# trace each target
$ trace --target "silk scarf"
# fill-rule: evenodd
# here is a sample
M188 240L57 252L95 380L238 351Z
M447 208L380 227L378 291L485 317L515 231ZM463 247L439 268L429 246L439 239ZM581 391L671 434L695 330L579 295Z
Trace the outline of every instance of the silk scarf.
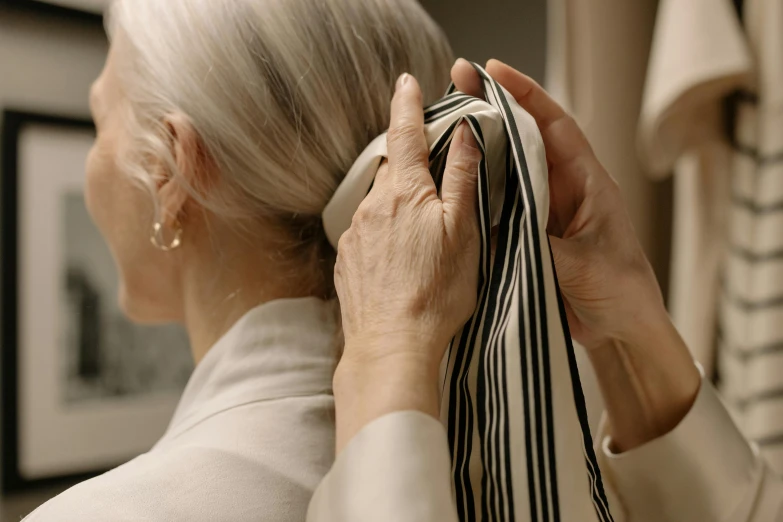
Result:
M447 432L452 458L453 495L461 522L488 521L553 522L558 521L607 522L612 520L593 448L582 391L563 304L558 287L546 229L549 209L548 173L544 145L536 122L511 96L478 65L473 64L483 80L484 101L449 88L445 97L425 109L425 130L430 149L430 170L439 188L448 150L458 124L468 122L481 152L478 191L481 243L478 301L474 314L453 339L442 364L442 421ZM379 165L387 153L385 133L373 141L361 154L323 212L324 229L335 248L340 236L350 227L352 216L370 189ZM492 256L492 228L497 226L496 249Z

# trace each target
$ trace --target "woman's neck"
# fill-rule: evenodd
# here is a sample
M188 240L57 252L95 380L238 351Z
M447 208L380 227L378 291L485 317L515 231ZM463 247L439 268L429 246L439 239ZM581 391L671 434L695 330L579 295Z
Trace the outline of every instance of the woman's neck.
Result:
M254 308L262 304L277 299L309 296L312 292L300 291L292 283L290 271L267 259L261 259L257 256L237 255L232 262L224 256L217 262L205 263L201 266L192 264L183 275L183 309L184 321L189 337L194 359L197 365L212 347L241 317Z

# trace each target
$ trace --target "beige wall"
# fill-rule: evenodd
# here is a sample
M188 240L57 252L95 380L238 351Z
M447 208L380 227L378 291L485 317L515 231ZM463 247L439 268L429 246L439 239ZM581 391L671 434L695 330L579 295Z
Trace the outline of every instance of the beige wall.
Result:
M0 109L12 108L31 111L78 116L88 116L88 89L91 82L99 73L105 57L107 43L101 27L79 22L38 15L29 11L22 12L6 7L0 7ZM49 490L0 499L0 521L16 521L57 491Z

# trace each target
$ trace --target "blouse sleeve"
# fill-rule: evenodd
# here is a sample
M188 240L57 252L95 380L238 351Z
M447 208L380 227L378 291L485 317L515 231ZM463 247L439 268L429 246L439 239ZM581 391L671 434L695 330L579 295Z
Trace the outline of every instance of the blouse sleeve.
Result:
M743 437L710 383L704 380L691 410L676 428L669 433L640 447L621 454L612 454L609 440L602 426L598 451L600 467L613 492L616 502L611 506L617 522L660 522L691 521L736 522L783 522L783 482L767 466L755 447Z
M783 481L768 468L755 447L742 436L709 382L704 380L691 410L677 427L666 435L628 452L616 455L610 451L610 440L602 427L598 451L600 466L608 487L615 522L675 522L684 521L745 522L783 522ZM348 444L316 491L308 510L307 522L458 522L451 489L449 448L443 426L439 421L422 413L407 411L386 415L367 425Z
M451 489L451 460L445 431L440 421L422 413L411 411L404 411L386 415L368 424L351 440L338 457L330 471L318 487L310 503L307 518L308 522L432 522L458 522Z

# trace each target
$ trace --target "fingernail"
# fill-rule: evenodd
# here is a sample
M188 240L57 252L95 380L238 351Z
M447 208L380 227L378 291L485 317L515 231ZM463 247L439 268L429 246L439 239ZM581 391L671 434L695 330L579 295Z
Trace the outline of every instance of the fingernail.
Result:
M461 125L461 134L463 147L477 148L477 144L472 130L470 126L464 121Z
M407 72L400 75L400 76L397 81L395 89L398 90L402 88L408 81L410 77L410 76Z

